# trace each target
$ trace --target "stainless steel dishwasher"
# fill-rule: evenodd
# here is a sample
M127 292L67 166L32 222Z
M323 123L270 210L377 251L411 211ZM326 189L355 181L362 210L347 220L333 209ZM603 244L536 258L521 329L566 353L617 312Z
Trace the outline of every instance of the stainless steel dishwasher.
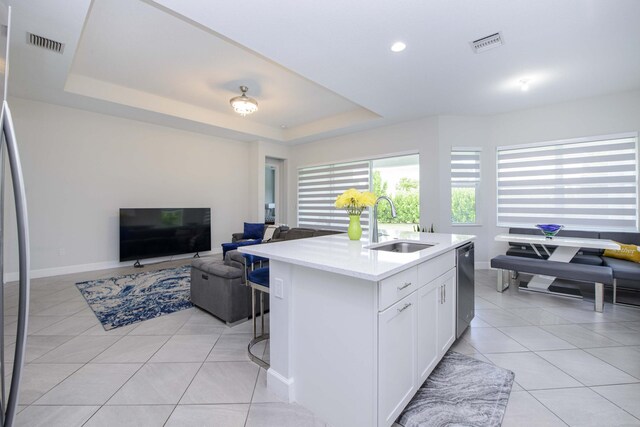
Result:
M456 296L457 304L456 338L460 337L469 325L474 317L474 299L475 295L474 286L475 282L474 263L474 244L470 243L456 249L457 290Z

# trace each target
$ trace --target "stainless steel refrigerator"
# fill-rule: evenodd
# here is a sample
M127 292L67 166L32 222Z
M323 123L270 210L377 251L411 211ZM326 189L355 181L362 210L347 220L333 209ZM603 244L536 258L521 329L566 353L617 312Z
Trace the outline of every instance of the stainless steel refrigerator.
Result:
M1 384L0 425L4 427L11 427L15 420L21 379L24 364L29 304L30 276L29 240L25 189L13 122L7 99L7 89L9 62L10 9L0 0L0 92L2 96L2 109L0 115L1 136L0 147L0 380ZM19 294L15 352L6 358L13 366L10 388L7 396L5 384L5 352L4 327L5 301L4 270L5 248L4 244L5 208L10 209L11 199L5 207L5 179L9 179L12 183L15 204L19 261Z

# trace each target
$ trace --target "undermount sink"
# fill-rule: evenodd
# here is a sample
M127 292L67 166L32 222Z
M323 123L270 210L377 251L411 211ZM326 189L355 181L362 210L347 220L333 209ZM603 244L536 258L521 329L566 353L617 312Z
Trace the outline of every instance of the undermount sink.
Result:
M429 248L433 246L433 244L429 244L410 242L395 241L382 245L374 247L370 247L369 249L374 250L378 250L390 252L405 253L410 253L418 251Z

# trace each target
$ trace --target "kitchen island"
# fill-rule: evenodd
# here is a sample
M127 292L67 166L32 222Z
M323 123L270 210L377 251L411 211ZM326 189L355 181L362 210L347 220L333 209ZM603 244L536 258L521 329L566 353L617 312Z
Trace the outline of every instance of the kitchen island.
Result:
M334 427L347 426L390 426L455 340L456 298L455 249L473 240L474 236L431 233L402 233L374 245L364 241L352 241L344 234L243 247L239 251L270 259L270 365L267 378L268 388L285 401L300 403ZM404 248L415 252L399 253L375 249L382 246L406 242Z

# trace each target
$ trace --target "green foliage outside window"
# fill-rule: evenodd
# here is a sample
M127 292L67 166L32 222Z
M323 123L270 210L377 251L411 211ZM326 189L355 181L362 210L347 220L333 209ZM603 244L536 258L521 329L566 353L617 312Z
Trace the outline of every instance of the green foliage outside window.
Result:
M475 187L452 187L451 192L451 215L452 223L457 224L472 224L476 223L476 191Z
M378 197L384 195L390 197L395 205L397 214L396 218L392 218L389 204L385 202L378 203L378 219L379 223L414 224L419 222L419 185L418 180L409 178L402 178L396 186L396 191L394 195L388 194L388 183L382 180L379 171L373 171L373 193Z

